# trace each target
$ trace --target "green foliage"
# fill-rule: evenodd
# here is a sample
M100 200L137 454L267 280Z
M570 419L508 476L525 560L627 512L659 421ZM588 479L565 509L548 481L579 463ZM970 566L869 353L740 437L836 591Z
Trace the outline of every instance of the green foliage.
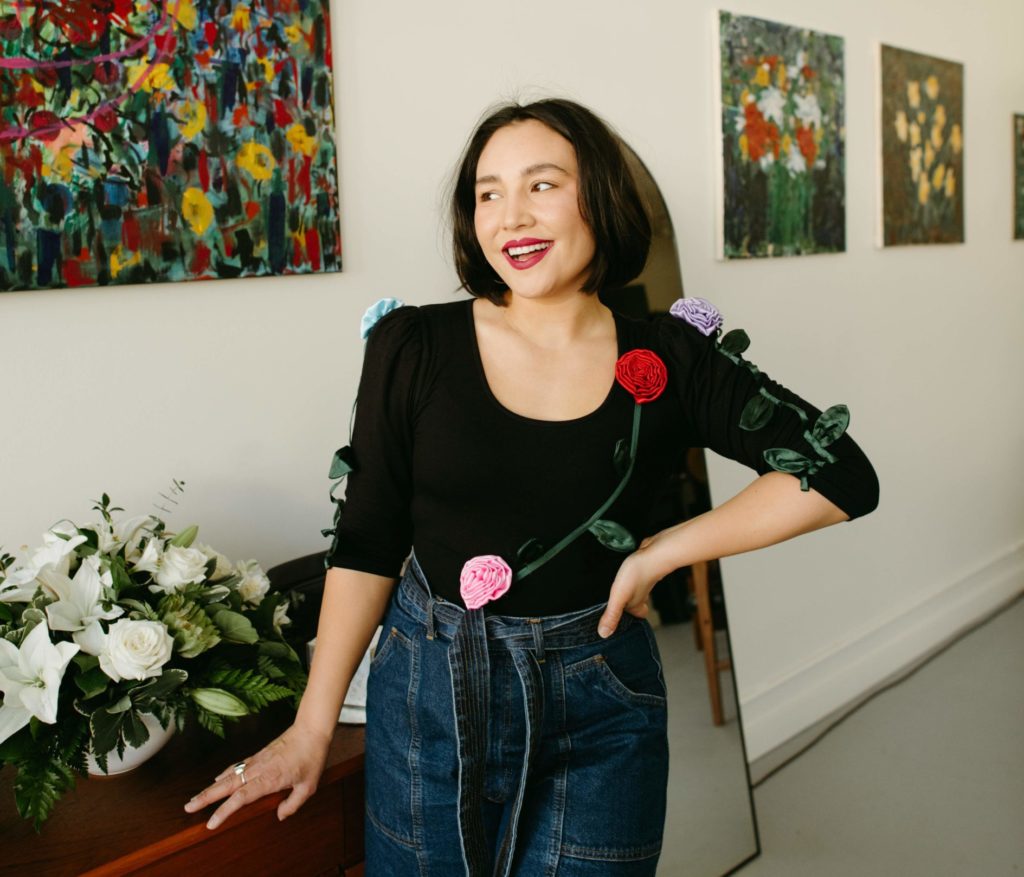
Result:
M180 592L164 595L157 607L157 614L175 640L177 650L183 658L193 658L214 647L222 640L217 627L201 606L184 597Z
M19 763L14 783L15 800L18 812L21 817L32 821L37 832L41 831L42 826L63 794L74 786L74 771L60 759L51 757L51 753L40 747Z
M288 686L275 683L268 677L252 670L225 669L210 673L209 681L235 695L245 702L254 710L259 710L274 702L293 695L292 689Z
M225 609L215 613L213 619L225 640L229 642L252 644L258 641L259 635L248 618L237 612Z

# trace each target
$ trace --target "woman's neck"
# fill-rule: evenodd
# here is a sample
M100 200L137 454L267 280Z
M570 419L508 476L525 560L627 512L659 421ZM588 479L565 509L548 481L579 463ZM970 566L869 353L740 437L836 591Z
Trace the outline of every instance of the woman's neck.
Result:
M567 297L536 299L521 298L509 292L506 307L497 308L499 317L507 327L537 347L550 350L562 349L578 342L606 332L613 323L609 309L602 304L596 295L577 293Z

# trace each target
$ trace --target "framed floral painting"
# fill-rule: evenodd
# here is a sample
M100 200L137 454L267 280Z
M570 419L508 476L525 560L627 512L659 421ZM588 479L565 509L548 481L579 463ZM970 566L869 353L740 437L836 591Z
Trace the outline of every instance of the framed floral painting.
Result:
M845 215L844 40L840 37L766 20L722 11L718 13L717 64L720 103L719 198L718 223L718 256L727 259L843 252L845 248Z
M1015 114L1013 120L1014 189L1014 238L1018 240L1024 240L1024 114Z
M881 139L882 191L881 242L882 246L960 242L964 241L963 195L964 187L963 64L884 45L880 45Z
M251 3L216 0L69 0L41 3L0 0L0 291L289 274L341 270L330 23L327 0L279 0Z

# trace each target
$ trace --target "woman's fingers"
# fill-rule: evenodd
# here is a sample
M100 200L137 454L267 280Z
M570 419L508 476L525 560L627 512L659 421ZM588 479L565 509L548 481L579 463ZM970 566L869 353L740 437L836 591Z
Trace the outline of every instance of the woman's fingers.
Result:
M263 776L256 776L237 788L214 812L205 826L211 830L216 829L231 815L239 809L264 795L276 790L267 783Z

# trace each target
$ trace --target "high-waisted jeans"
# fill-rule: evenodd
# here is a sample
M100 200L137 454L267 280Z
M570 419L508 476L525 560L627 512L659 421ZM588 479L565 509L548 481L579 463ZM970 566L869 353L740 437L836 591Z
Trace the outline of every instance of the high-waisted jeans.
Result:
M371 877L651 877L655 874L664 828L668 766L666 691L658 647L649 623L625 612L614 635L602 640L595 629L606 603L563 615L539 617L489 616L434 596L414 557L388 603L379 644L370 665L367 694L365 874Z

